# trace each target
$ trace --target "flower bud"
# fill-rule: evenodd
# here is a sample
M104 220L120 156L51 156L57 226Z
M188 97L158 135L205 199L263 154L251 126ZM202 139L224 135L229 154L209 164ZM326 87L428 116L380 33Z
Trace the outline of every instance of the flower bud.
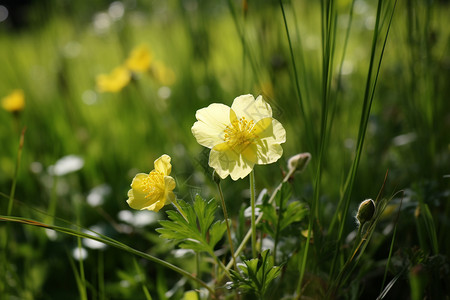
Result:
M309 162L311 158L311 154L306 152L304 153L300 153L289 158L288 162L287 166L288 165L289 172L293 172L293 169L299 171L303 171L306 166Z
M371 199L366 199L360 203L357 214L356 213L356 218L361 225L371 220L375 213L375 209L376 209L374 201Z

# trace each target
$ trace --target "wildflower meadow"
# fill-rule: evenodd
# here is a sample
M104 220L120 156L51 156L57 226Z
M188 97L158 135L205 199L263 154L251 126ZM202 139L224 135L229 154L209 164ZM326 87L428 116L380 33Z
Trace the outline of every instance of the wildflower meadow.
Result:
M237 0L97 1L26 0L0 2L0 299L101 299L182 299L186 300L227 299L381 299L450 299L450 123L450 1L400 0Z

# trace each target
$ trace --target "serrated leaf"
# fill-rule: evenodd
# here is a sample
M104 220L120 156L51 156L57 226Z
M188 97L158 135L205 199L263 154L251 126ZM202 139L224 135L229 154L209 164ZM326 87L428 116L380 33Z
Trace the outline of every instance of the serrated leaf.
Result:
M280 225L280 231L282 231L286 228L292 223L301 221L307 214L308 212L308 208L303 204L297 201L293 201L295 202L291 202L283 213L283 216Z
M269 287L271 282L281 273L281 267L273 265L273 260L268 250L266 250L257 258L249 260L244 260L243 264L237 265L241 269L241 273L231 270L230 271L234 286L239 288L245 291L253 293L261 298L265 294Z
M220 241L224 234L226 230L226 225L225 221L216 221L211 227L209 231L209 238L210 236L209 244L211 248L214 248L216 244Z
M217 221L213 225L217 204L212 199L208 202L197 195L192 206L181 200L178 203L184 212L186 219L178 211L167 211L169 220L160 220L161 228L156 229L162 238L175 241L182 249L191 249L198 252L207 252L213 256L214 246L219 242L226 230L226 223Z

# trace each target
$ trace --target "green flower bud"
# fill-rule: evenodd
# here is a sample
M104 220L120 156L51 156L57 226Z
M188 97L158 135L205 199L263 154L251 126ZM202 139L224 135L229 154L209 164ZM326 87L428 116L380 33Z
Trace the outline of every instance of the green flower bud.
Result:
M311 158L311 154L306 152L304 153L300 153L289 158L288 163L288 168L291 173L293 169L300 172L304 170L306 166L309 162Z
M374 201L371 199L366 199L360 203L357 214L356 213L356 218L361 225L371 220L373 217L375 213L375 209L376 209Z

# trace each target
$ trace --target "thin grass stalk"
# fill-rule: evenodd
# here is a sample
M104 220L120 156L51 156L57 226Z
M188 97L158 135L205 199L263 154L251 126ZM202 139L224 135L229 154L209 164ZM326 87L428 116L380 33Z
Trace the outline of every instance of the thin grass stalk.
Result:
M382 294L385 288L385 283L387 278L388 270L388 269L390 265L392 256L394 243L396 238L397 228L398 223L401 211L403 200L404 193L403 193L397 213L396 218L394 223L395 223L389 251L388 258L386 264L386 266L382 282L380 291L380 295Z
M283 216L282 211L284 207L283 206L284 201L281 199L279 208L278 209L277 223L276 225L275 238L274 242L273 253L274 265L277 265L277 257L276 259L277 253L277 249L280 236L280 227Z
M378 65L375 74L375 78L372 82L373 71L375 64L375 57L380 31L380 21L383 1L379 0L377 8L376 20L372 42L372 47L367 79L361 116L357 142L355 158L354 159L344 187L343 197L340 200L337 211L330 226L330 232L333 228L331 227L335 222L338 217L341 221L338 230L338 238L337 236L338 245L335 249L339 249L340 243L342 243L342 239L346 217L347 217L351 193L362 153L364 141L372 104L377 81L385 47L388 37L391 24L395 9L395 2L391 12L390 20L387 31L384 37L384 43L378 61ZM333 260L330 270L330 277L334 276L333 275L337 257L340 252L336 251ZM342 215L339 214L342 210Z
M250 63L251 68L256 81L261 83L256 67L256 62L255 62L248 45L246 41L245 32L242 30L240 25L238 19L234 6L231 0L228 0L227 2L237 31L240 38L243 49L245 49L244 54L247 58Z
M235 255L234 250L233 243L231 235L231 230L229 224L229 220L226 205L224 198L223 192L219 181L218 180L217 184L220 200L221 198L221 204L224 215L225 220L227 229L227 234L228 240L230 247L230 251L232 258L234 262L234 267L237 272L237 268Z
M8 204L7 213L8 216L11 215L13 206L15 193L18 174L20 166L22 151L24 143L24 136L26 131L26 127L25 126L22 130L20 137L18 150L17 155L16 163L14 171L13 179L11 189L10 191Z
M152 298L145 284L145 275L140 268L137 262L135 257L133 257L133 263L137 273L138 273L139 277L140 284L146 299L148 300L152 300Z
M80 285L81 291L83 296L82 299L87 299L87 294L86 281L84 267L83 259L81 256L82 251L83 247L82 249L81 237L77 237L77 247L80 254L80 258L78 260L79 267Z
M322 165L327 142L329 135L328 119L331 90L332 69L334 60L336 25L336 13L334 5L334 1L329 1L325 4L321 0L322 34L322 99L321 122L316 174L314 182L314 193L311 208L313 215L310 215L308 227L308 234L302 259L301 260L299 280L297 284L297 298L301 298L302 284L303 278L306 267L307 259L309 252L309 243L313 232L316 225L320 226L320 203L319 203L322 172Z
M352 0L350 7L349 14L349 18L346 29L343 46L343 52L341 57L337 76L336 85L336 89L331 100L334 104L330 116L330 121L328 125L327 132L331 132L333 121L336 114L337 109L338 105L337 106L340 90L341 92L342 77L342 73L343 65L345 60L350 33L352 26L354 8L355 0Z
M252 248L252 258L256 258L257 251L256 246L256 220L255 216L256 212L255 213L256 208L255 199L255 180L254 171L253 169L250 173L250 188L251 208L251 224L252 238L251 242Z
M301 90L300 86L298 73L293 48L286 16L282 0L279 0L279 2L283 18L286 34L289 46L291 61L293 69L296 92L297 98L300 108L307 138L310 147L315 154L314 148L315 150L315 144L313 139L314 135L311 125L312 124L305 109L305 102Z
M0 215L0 220L9 222L13 222L28 225L49 229L77 237L91 239L119 249L161 265L193 281L198 283L209 291L214 296L214 290L207 284L200 279L183 269L156 257L140 251L118 241L98 233L95 233L99 236L92 235L69 228L47 224L26 218Z
M87 300L86 288L85 283L83 283L78 270L77 269L72 257L71 257L69 253L67 253L69 261L73 271L77 285L78 290L80 299L83 300Z
M296 55L299 59L299 63L302 76L303 85L302 90L304 91L302 94L302 99L310 99L310 95L309 88L311 84L306 70L306 66L304 54L303 47L302 39L300 35L300 31L298 27L299 22L297 16L295 7L293 5L291 0L287 0L291 7L292 16L294 23L297 42L298 45ZM308 101L303 101L305 112L310 112L311 110ZM313 132L311 132L311 137L315 136ZM314 128L311 126L310 130ZM312 139L311 141L312 145L313 143ZM286 22L285 25L286 28Z

